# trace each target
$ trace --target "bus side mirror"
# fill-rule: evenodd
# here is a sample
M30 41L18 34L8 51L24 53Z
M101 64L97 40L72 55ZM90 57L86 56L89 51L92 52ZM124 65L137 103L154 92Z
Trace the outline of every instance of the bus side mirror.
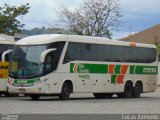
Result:
M7 55L13 51L11 48L10 50L8 50L4 52L3 51L2 58L2 62L5 62L6 58Z
M42 52L40 59L40 62L43 63L44 63L46 55L49 53L57 50L56 48L51 48L53 49L48 49Z

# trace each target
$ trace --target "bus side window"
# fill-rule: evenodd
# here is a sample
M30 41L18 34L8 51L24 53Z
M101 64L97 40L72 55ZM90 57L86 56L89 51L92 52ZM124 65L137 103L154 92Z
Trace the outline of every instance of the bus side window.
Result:
M69 43L64 57L63 64L67 63L71 61L77 60L81 60L81 44L79 43Z
M138 62L141 63L147 63L147 52L148 52L147 48L138 48Z
M137 61L138 57L138 49L135 47L125 47L125 62L135 63L139 61Z
M111 61L114 62L124 62L125 57L124 54L124 47L122 46L111 46Z
M148 48L148 57L147 62L150 63L155 62L156 61L157 53L156 49L154 48Z

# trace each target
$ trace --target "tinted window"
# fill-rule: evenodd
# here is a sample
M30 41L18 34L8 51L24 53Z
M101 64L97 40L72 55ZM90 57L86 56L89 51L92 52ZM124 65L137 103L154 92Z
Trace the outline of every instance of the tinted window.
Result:
M53 64L53 70L52 71L56 69L61 55L62 51L64 47L65 42L56 42L52 44L48 47L51 48L56 48L56 51L54 52L52 52L48 55L51 56L51 57L48 57L48 61L49 61L49 58L51 60L51 58L54 59L52 61L55 62L51 64ZM48 62L48 63L49 63L49 62Z
M124 47L118 46L111 46L111 61L114 62L124 62Z
M156 54L156 49L149 48L135 47L118 46L108 45L96 44L98 45L93 44L79 43L69 43L68 46L64 60L65 62L63 63L69 62L75 60L92 61L101 61L120 62L141 63L150 63L155 61L157 53Z
M56 56L52 55L56 53L52 52L48 54L47 55L45 59L45 65L44 63L45 67L44 65L44 70L46 74L49 73L54 70L57 66L55 63L56 62L52 62L54 61L54 57Z
M97 45L97 61L110 61L110 46L106 45Z
M139 63L143 63L147 62L147 58L148 60L147 55L147 51L148 53L147 48L138 48L138 61Z
M69 43L68 46L67 50L65 54L64 61L64 63L75 60L81 60L81 44L77 43Z
M131 47L125 47L125 61L128 62L135 62L136 64L137 61L137 56L138 58L137 54L138 56L137 48Z
M97 51L96 45L92 44L81 44L82 54L82 59L88 61L96 61L97 60L96 57L97 59L96 52L97 54L96 49Z
M148 62L150 63L156 61L157 53L156 49L152 48L148 48Z

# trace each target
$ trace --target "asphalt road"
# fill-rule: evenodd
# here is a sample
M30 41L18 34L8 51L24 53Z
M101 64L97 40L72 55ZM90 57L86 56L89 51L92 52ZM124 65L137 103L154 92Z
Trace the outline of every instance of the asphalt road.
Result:
M111 99L95 99L92 94L77 94L71 95L71 99L66 101L61 101L56 97L41 97L39 101L33 101L28 97L21 96L19 97L0 97L0 113L3 114L125 114L132 114L136 113L143 114L149 113L147 114L160 114L160 86L157 91L152 93L146 93L142 94L141 98L134 98L126 99L118 98L115 96Z

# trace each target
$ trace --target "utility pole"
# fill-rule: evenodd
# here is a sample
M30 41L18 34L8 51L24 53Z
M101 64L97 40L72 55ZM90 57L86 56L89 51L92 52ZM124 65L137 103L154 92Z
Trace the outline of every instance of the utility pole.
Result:
M132 25L130 23L129 28L129 37L131 35L132 29Z

